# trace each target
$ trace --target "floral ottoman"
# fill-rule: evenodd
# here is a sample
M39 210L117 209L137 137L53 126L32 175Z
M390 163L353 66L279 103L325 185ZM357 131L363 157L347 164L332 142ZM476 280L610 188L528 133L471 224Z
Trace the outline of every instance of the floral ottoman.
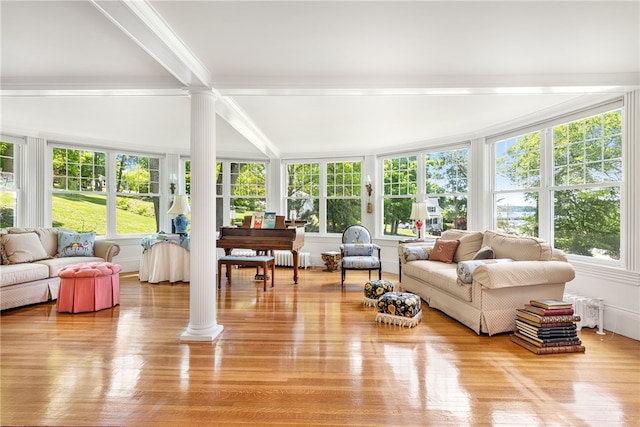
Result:
M388 292L383 295L377 303L378 313L376 317L376 321L391 324L409 327L414 327L422 320L421 301L419 296L410 293L398 292Z
M392 282L387 281L383 280L371 280L365 283L364 290L364 296L361 302L365 305L373 307L377 305L379 298L385 294L394 290L394 286Z

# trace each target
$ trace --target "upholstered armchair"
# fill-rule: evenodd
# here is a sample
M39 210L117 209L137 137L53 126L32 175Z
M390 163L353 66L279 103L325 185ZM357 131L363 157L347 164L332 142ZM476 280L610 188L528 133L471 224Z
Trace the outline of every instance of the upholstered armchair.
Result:
M341 284L344 288L346 270L368 270L370 280L372 270L378 270L378 279L381 280L381 274L380 247L372 242L371 235L368 229L361 225L351 225L345 229L342 235L342 244L340 245L341 255Z

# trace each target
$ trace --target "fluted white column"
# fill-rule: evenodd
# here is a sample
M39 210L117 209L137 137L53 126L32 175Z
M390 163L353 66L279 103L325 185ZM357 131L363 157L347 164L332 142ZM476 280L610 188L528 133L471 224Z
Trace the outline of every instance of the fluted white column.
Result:
M210 90L191 90L191 212L190 317L188 326L181 336L182 341L212 341L223 331L223 326L217 323L216 302L217 298L216 275L216 211L215 176L216 166L215 115L215 97Z
M626 94L624 103L625 115L625 145L623 149L625 164L625 179L626 185L622 187L624 192L622 196L623 204L622 208L626 213L627 222L626 227L626 238L622 239L624 245L626 249L627 266L630 271L640 272L640 239L631 237L639 235L640 229L640 189L640 118L640 89Z

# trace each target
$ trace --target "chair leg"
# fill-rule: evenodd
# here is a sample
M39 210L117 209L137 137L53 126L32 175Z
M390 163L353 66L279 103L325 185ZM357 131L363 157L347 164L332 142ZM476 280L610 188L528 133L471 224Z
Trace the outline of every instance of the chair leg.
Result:
M345 274L346 272L344 268L341 268L341 285L343 289L344 287Z
M381 277L381 267L378 271L379 275L379 279L377 280L382 280Z

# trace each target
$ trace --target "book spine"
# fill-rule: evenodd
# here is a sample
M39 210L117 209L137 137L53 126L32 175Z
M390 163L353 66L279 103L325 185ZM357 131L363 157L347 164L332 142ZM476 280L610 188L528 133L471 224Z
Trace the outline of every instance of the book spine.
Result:
M510 336L511 341L534 353L539 355L546 354L573 353L581 352L585 352L585 347L580 344L571 345L563 346L550 346L540 347L533 345L529 342L515 335Z
M573 304L564 301L554 300L531 300L530 305L538 307L545 309L556 309L573 308Z
M571 345L567 346L545 347L539 348L538 354L551 354L566 353L570 353L585 352L585 347L581 345Z
M578 339L576 340L563 340L555 342L541 342L534 339L517 331L513 333L514 335L535 345L539 347L551 347L564 346L581 345L582 341Z
M527 311L523 309L517 309L517 316L531 320L541 324L552 323L562 323L578 322L582 319L579 315L570 315L548 316L541 316Z
M546 309L539 307L534 306L530 304L525 304L524 309L535 314L543 316L562 315L574 315L574 308L554 309Z
M528 324L534 327L543 328L565 327L570 326L575 324L573 322L551 323L542 323L518 316L517 315L516 321L520 321Z

